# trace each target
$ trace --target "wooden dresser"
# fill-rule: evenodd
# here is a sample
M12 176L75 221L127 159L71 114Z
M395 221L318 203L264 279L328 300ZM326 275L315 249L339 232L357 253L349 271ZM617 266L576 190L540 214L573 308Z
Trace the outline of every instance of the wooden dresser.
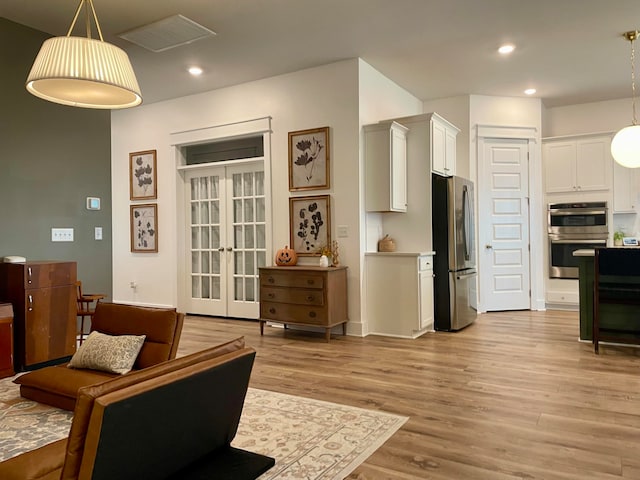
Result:
M23 263L0 263L0 301L13 304L14 320L13 324L14 334L14 365L16 371L36 368L42 364L54 363L64 360L73 355L76 344L76 293L77 267L76 262L35 261Z
M329 342L332 327L343 324L343 334L346 334L346 322L348 322L347 293L347 267L288 266L290 267L260 267L260 324L261 336L264 332L264 325L266 321L288 324L321 327L325 328L325 338Z
M13 309L11 304L4 303L0 303L0 378L2 378L14 375L13 356Z

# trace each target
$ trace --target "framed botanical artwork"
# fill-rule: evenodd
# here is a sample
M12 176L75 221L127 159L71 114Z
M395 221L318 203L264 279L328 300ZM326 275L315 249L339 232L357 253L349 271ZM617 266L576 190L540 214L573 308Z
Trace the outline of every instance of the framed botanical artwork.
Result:
M290 245L299 256L319 256L322 248L330 245L331 241L330 204L330 195L319 195L321 196L292 197L289 199L290 219Z
M131 252L148 253L158 252L157 208L157 204L139 204L130 206L130 220Z
M329 127L323 127L314 129L290 132L288 136L289 191L325 189L330 187L330 148Z
M129 154L130 192L130 200L148 200L157 198L157 173L156 150L149 150L147 151L134 152Z

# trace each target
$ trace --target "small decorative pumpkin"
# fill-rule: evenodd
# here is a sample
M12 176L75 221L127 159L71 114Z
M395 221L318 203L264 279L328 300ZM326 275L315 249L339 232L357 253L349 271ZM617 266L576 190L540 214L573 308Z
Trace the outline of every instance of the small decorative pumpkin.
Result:
M287 244L284 248L277 251L275 259L276 265L281 266L293 266L297 264L297 255L294 249L290 249Z

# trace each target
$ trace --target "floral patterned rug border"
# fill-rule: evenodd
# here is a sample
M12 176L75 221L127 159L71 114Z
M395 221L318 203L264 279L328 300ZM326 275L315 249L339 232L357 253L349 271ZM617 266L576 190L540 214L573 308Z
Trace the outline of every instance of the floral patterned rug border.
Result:
M237 435L232 444L236 447L275 457L276 465L262 476L259 480L286 479L327 480L342 480L375 451L409 419L403 416L262 390L249 388L246 399ZM19 397L19 387L8 378L0 380L0 461L4 460L67 436L72 421L72 413Z

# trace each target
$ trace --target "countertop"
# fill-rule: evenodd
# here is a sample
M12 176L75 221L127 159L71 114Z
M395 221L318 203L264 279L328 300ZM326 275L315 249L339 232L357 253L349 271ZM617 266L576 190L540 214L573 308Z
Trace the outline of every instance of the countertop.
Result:
M575 257L591 257L595 256L595 249L578 249L580 250L575 250L572 255ZM635 249L640 248L640 247L636 246L615 246L613 247L606 247L609 248L631 249Z
M406 256L410 257L429 256L433 256L437 253L435 251L415 252L401 252L397 251L395 252L365 252L365 256Z

